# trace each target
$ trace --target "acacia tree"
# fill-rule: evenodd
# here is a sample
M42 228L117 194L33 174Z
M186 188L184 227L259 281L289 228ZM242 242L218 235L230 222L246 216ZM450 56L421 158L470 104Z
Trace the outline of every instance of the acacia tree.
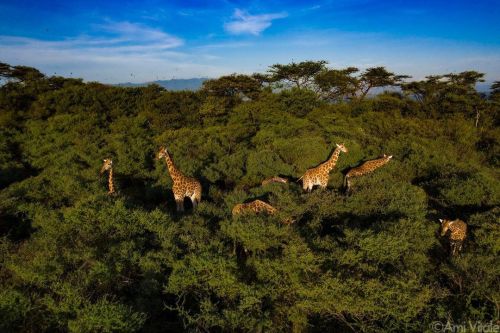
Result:
M494 81L490 88L491 92L490 95L490 99L496 101L500 101L500 81Z
M314 79L322 98L334 101L339 101L347 99L351 99L356 96L356 93L358 89L359 79L352 75L359 71L359 69L355 67L349 67L347 68L338 70L336 69L324 69L316 75Z
M255 99L261 91L262 85L262 81L257 77L239 74L231 74L233 75L223 76L217 79L208 80L203 83L202 90L210 95L220 97L238 97L240 94L248 98Z
M5 63L1 63L0 61L0 76L5 77L10 73L11 67L11 66Z
M359 79L359 87L358 85L360 99L364 98L372 88L391 86L396 86L401 84L403 80L410 77L406 75L397 75L391 72L387 71L385 67L381 66L377 67L372 67L365 70L361 75Z
M444 89L446 83L442 81L443 76L439 75L433 76L427 76L425 80L409 82L401 85L402 91L408 96L412 97L420 104L422 108L426 107L431 115L436 115L437 111L440 92Z
M447 101L454 110L459 110L466 114L474 113L475 127L478 127L479 122L482 111L484 110L486 106L483 99L476 89L476 84L480 82L484 82L483 78L485 74L474 71L465 71L457 74L451 73L444 76L448 81L447 90Z
M272 83L272 79L270 75L261 73L253 73L251 77L260 83L261 86L268 86Z
M45 75L38 70L34 68L26 66L12 66L8 64L4 63L0 63L0 76L9 79L13 79L20 82L29 82L38 81L46 77Z
M400 85L403 91L417 100L421 106L422 110L426 111L434 117L438 117L438 113L445 114L460 113L474 115L476 127L477 127L481 113L485 108L484 100L475 87L477 83L484 82L484 74L474 71L467 71L456 74L452 73L441 75L427 76L425 80L406 83Z
M326 69L326 64L329 62L321 60L322 61L305 61L298 63L293 62L285 65L281 64L275 64L269 67L268 72L272 81L275 82L293 86L299 89L307 88L315 90L315 78L317 74Z

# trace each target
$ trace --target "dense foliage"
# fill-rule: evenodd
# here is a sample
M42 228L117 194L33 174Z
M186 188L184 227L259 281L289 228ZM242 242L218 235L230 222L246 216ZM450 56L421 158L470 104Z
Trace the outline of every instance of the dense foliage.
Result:
M354 76L358 69L328 69L324 61L271 66L268 73L251 76L235 75L207 81L199 92L170 92L154 85L143 88L122 88L58 77L47 77L32 68L0 64L0 75L5 82L0 88L0 322L1 332L126 332L209 331L380 332L427 331L431 322L499 321L500 302L499 147L499 83L495 83L489 96L480 95L474 88L483 75L473 72L429 77L422 81L402 83L404 77L378 67ZM201 180L205 192L198 210L177 215L165 162L153 159L160 145L167 145L180 170ZM304 193L299 183L259 185L264 178L279 175L295 179L328 157L337 142L349 147L331 174L328 189ZM461 255L450 258L447 239L439 237L437 218L461 218L469 225L469 235ZM384 153L395 155L390 163L368 176L356 179L353 193L347 197L342 191L343 171ZM230 216L233 205L259 197L281 210L277 216ZM117 196L107 196L106 176L98 176L103 158L113 157ZM371 87L401 85L399 90L372 96L368 92ZM282 216L293 216L297 223L289 226L281 225Z

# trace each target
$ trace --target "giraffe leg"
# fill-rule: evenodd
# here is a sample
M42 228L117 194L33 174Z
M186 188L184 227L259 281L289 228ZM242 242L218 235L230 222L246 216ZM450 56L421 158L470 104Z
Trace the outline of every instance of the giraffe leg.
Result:
M181 197L175 197L176 207L177 212L183 212L184 210L184 199Z
M190 197L191 201L192 201L193 209L193 210L196 209L198 202L197 197L196 199L196 195L194 195Z
M451 251L451 255L454 256L456 255L457 251L457 249L458 245L456 241L451 241L450 243Z
M351 179L348 177L346 177L346 193L349 194L351 193L352 188Z
M455 249L456 247L455 253L458 254L461 252L462 248L462 246L463 242L461 241L457 241L455 244Z
M191 198L193 204L193 208L194 210L201 201L201 195L202 190L201 186L198 186L195 190L193 195Z

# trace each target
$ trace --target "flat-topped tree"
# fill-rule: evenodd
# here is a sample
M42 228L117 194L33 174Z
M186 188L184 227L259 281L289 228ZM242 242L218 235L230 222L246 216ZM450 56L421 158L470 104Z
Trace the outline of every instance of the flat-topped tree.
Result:
M500 81L494 81L490 88L491 92L490 95L490 99L500 101Z
M401 84L401 88L405 94L414 98L420 105L421 110L436 118L442 115L460 113L474 117L476 126L478 125L480 114L485 108L484 103L484 99L476 89L476 85L480 82L484 82L484 73L480 73L475 71L466 71L459 73L452 73L441 75L437 75L427 76L425 80L409 82Z
M465 71L457 74L455 73L450 73L442 76L447 78L450 85L458 87L465 89L469 91L476 91L475 88L476 84L480 82L485 82L484 78L485 74L484 73L480 73L476 71Z
M339 101L355 97L358 90L359 82L359 78L352 76L360 70L355 67L349 67L347 68L338 70L336 69L324 69L316 75L314 79L321 97L328 100Z
M372 88L391 86L396 86L401 84L404 79L411 77L406 75L397 75L391 72L387 71L385 67L381 66L368 68L360 75L359 80L358 91L360 99L364 98Z
M232 75L222 76L216 79L212 79L204 81L202 87L202 91L214 96L221 97L238 97L241 95L254 100L259 94L262 88L262 82L260 77L257 77L240 74L230 74Z
M20 82L31 82L38 81L45 78L45 75L35 68L27 66L12 66L8 64L4 63L0 63L0 77L3 77L7 79L13 79Z
M295 87L299 89L307 88L314 89L314 81L317 74L326 69L326 64L329 62L321 60L322 61L305 61L298 63L293 62L285 65L281 64L275 64L269 67L268 72L273 82L281 82Z

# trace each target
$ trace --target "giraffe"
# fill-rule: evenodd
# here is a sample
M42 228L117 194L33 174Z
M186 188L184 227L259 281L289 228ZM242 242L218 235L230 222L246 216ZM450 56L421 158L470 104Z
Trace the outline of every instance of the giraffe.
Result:
M262 181L261 185L264 186L271 183L284 183L284 184L288 183L288 179L276 176L274 177L268 178Z
M109 171L108 176L108 194L111 195L115 193L114 183L113 178L113 172L112 163L113 165L112 159L108 158L103 160L103 165L100 172L101 176L105 171Z
M348 149L342 144L336 144L336 147L330 158L325 162L316 167L307 170L304 174L299 180L302 179L303 189L309 192L311 192L314 186L317 185L324 189L327 187L329 176L330 171L334 168L341 152L347 153Z
M346 173L344 183L346 186L346 191L350 193L351 187L351 179L355 177L359 177L370 173L386 164L391 160L393 156L384 154L382 157L364 162L364 163L357 167L352 168Z
M238 204L233 207L232 212L233 216L241 215L251 213L259 214L264 213L270 215L274 215L278 210L269 204L261 200L257 200L247 203ZM283 224L291 224L295 222L292 218L288 218L282 221Z
M463 221L459 219L453 220L443 219L439 219L441 226L441 236L445 236L448 230L450 231L449 237L451 250L451 255L453 256L461 251L463 243L466 237L467 231L467 224Z
M176 204L176 210L180 212L184 211L184 198L187 197L191 199L194 209L201 200L202 188L200 182L194 178L186 176L176 167L169 153L165 147L161 147L158 153L157 158L158 160L164 158L166 162L167 168L173 181L173 185L172 189L174 196Z

